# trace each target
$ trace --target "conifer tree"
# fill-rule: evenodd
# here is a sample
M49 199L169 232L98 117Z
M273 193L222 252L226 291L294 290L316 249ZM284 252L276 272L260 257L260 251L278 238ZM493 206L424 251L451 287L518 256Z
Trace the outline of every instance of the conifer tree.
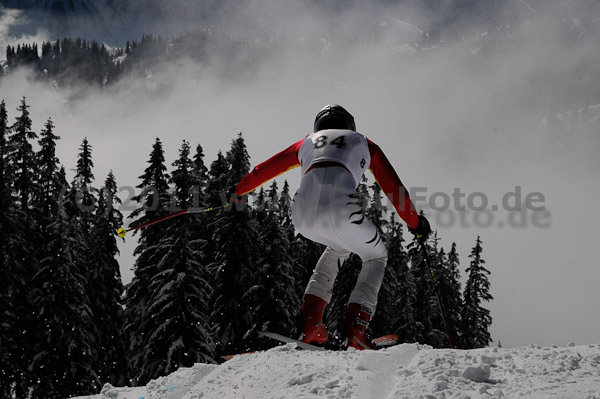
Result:
M37 191L32 203L37 215L38 235L42 244L36 248L36 257L41 260L32 281L33 292L32 301L37 313L35 322L37 326L44 326L35 330L36 336L34 342L32 362L30 368L31 398L61 398L92 393L100 387L97 373L94 369L95 337L93 333L92 318L84 265L79 245L83 239L79 225L71 222L65 212L62 193L66 184L64 173L55 154L55 143L58 138L53 132L54 124L49 120L46 124L40 141L38 185L42 189Z
M206 166L204 160L205 155L202 146L198 144L194 153L192 168L190 172L191 191L192 199L191 208L206 208L212 206L207 197L207 186L209 178L208 168ZM210 263L210 248L209 242L211 233L207 227L209 215L202 212L188 215L186 216L194 223L193 236L193 240L203 240L204 244L203 250L205 258L204 261L205 264ZM210 277L205 273L205 277L210 285Z
M11 397L15 394L21 396L24 386L23 376L26 372L28 364L25 351L26 339L20 332L26 330L28 326L23 317L25 313L23 303L28 277L23 264L19 261L20 257L18 249L24 245L18 221L17 203L14 194L14 184L13 165L10 160L11 152L8 143L10 129L8 125L8 114L4 100L0 104L0 232L0 295L0 349L0 397Z
M257 194L253 193L249 194L256 197L253 202L253 218L259 226L267 216L268 196L265 192L264 187L261 186L258 190Z
M33 280L33 285L40 290L34 299L34 305L38 313L38 322L42 329L34 347L35 354L30 369L36 382L31 389L32 398L61 398L94 393L100 388L100 381L94 369L94 342L89 330L92 319L89 299L85 291L86 283L83 273L80 272L82 260L78 258L79 252L73 244L82 239L79 230L68 222L68 217L60 206L57 220L49 225L45 234L48 256L41 260L40 267Z
M254 323L248 334L249 339L256 338L255 332L267 330L289 336L295 336L295 318L301 304L294 288L295 282L293 265L294 263L290 253L290 243L280 222L277 195L277 186L274 181L269 192L270 205L262 222L258 227L259 247L255 284L248 292L248 296L252 304L252 319ZM256 349L272 346L272 342L262 342L258 341Z
M461 347L465 349L479 348L486 347L492 340L489 332L489 328L492 322L490 311L482 306L482 303L494 299L489 292L490 284L487 276L491 273L484 267L485 261L481 258L482 248L482 243L479 235L470 255L471 261L470 265L466 272L468 276L463 295L463 303L461 315Z
M440 257L442 264L442 272L440 284L442 295L442 303L444 304L445 314L448 326L454 342L459 342L458 334L460 326L460 314L462 306L462 299L459 264L460 264L456 243L453 243L450 251L447 256L443 253L443 249L440 250ZM444 341L447 343L447 339Z
M286 237L289 244L289 249L290 259L292 270L291 270L294 282L293 288L300 304L303 299L306 286L314 268L323 250L323 246L296 234L291 215L292 200L288 183L286 179L279 198L277 210L277 216L283 233ZM301 320L299 310L301 308L291 309L297 327L300 328Z
M149 339L146 329L146 325L152 317L148 310L151 299L150 285L153 277L160 273L160 266L159 262L165 250L159 246L160 241L164 235L164 231L172 222L166 221L158 225L152 225L140 230L137 247L134 252L137 257L134 268L134 276L130 284L126 287L125 302L126 306L125 315L125 331L129 343L130 359L133 383L142 383L141 376L144 360L144 353ZM142 206L132 213L132 217L139 217L131 224L138 225L155 219L166 214L169 202L169 187L165 164L164 153L161 141L157 138L153 146L145 173L139 177L143 181L136 187L143 191L134 198Z
M250 208L241 203L241 206L230 207L225 211L213 214L210 226L213 230L212 241L214 251L212 255L213 261L210 267L214 280L213 310L210 320L214 328L214 334L218 354L245 352L249 347L243 336L253 325L252 314L246 294L254 284L255 270L255 249L253 244L256 236L250 216ZM208 186L223 190L240 181L242 177L248 173L250 165L249 158L243 137L240 135L232 143L231 148L227 153L226 161L229 166L225 179L217 175L223 162L218 159L211 167L211 181Z
M98 247L94 230L96 221L95 214L98 206L97 189L92 186L95 178L92 169L94 165L92 158L92 147L85 137L79 148L76 164L75 173L67 199L65 210L72 228L78 230L78 235L82 238L72 244L72 250L77 252L78 266L83 276L86 285L84 289L90 299L90 303L93 322L87 325L86 333L91 334L93 342L101 342L100 326L93 317L103 306L96 301L105 299L104 286L100 284L102 278L98 269L96 254ZM94 345L92 354L95 367L99 367L99 358L98 347Z
M403 229L401 224L395 220L395 214L392 214L389 224L390 231L388 249L388 267L394 267L397 271L397 296L393 306L397 313L394 318L394 326L393 331L398 335L400 342L408 342L406 343L418 342L418 336L423 327L415 320L414 313L414 309L416 301L416 288L413 275L410 269L408 255L404 249L403 244L404 240L403 235Z
M92 147L85 137L80 147L75 170L75 176L71 185L70 201L68 209L69 215L80 220L84 235L90 233L92 226L95 212L97 205L97 197L96 199L97 190L91 186L94 181L94 176L92 170L93 166L92 153Z
M411 264L411 271L415 285L414 317L418 330L415 337L418 343L433 344L437 341L439 331L434 331L432 320L432 316L438 312L435 300L431 278L430 271L424 259L420 246L415 237L408 247L408 253ZM426 244L427 252L432 253L429 244Z
M40 150L37 155L39 166L39 174L37 180L37 198L35 198L37 212L41 213L40 217L52 218L58 215L59 199L64 197L63 176L59 172L61 168L56 153L56 142L61 137L54 135L54 124L50 118L45 125L45 129L40 132L41 139L39 140Z
M229 165L227 160L221 151L219 151L215 160L211 163L204 191L204 198L208 206L212 206L225 205L224 200L226 202L225 197L228 187L227 177L229 170ZM212 224L221 217L220 212L214 213L200 214L202 226L198 233L200 237L206 240L207 244L205 250L208 262L212 263L216 256L216 244L213 239L214 230ZM214 273L211 273L210 280L210 285L214 287Z
M107 383L117 386L127 385L129 378L129 374L127 354L127 344L123 333L124 321L122 297L124 289L121 279L119 263L116 258L119 252L117 245L116 232L123 223L123 216L117 207L121 202L117 195L118 191L117 184L112 171L110 171L99 194L98 202L92 235L95 243L91 248L91 265L89 279L91 308L93 313L94 322L98 330L98 340L96 344L98 356L96 368L102 384Z
M445 269L445 260L446 256L442 247L438 250L440 238L439 239L436 231L429 240L430 246L428 245L429 260L433 270L428 269L431 282L431 294L432 310L435 310L431 315L431 322L432 328L429 334L429 344L436 348L449 347L449 342L445 332L445 327L437 296L440 295L440 300L444 307L445 315L446 319L448 312L446 300L453 297L452 288L452 282L447 277L448 273Z
M389 262L390 256L388 252L388 259L381 287L378 296L377 308L372 321L369 326L372 335L376 337L390 333L394 328L396 323L397 311L395 304L398 294L398 273L399 271L397 262ZM383 241L388 248L390 243L386 239L390 237L385 231L388 227L388 221L384 219L386 209L382 203L382 196L380 186L376 183L371 186L372 192L370 205L367 211L367 215L377 229L378 239Z
M3 125L4 134L6 138L3 163L5 184L4 199L8 208L4 210L4 222L7 226L3 261L4 265L2 272L6 274L5 286L7 290L8 300L4 311L8 325L14 328L8 347L13 346L10 356L13 363L9 374L16 378L15 384L16 394L21 394L25 388L25 380L32 349L30 343L34 342L32 322L34 318L30 285L31 280L39 265L36 249L42 243L37 236L32 202L36 189L37 159L31 143L38 136L31 130L32 122L29 115L29 107L24 96L18 109L19 114L13 125L8 129ZM6 109L2 118L6 124Z
M277 214L280 224L284 230L290 243L294 241L295 231L292 221L291 214L291 202L290 189L287 180L285 180L279 199L278 204Z
M193 167L191 172L192 176L191 179L193 190L193 207L204 207L212 205L207 203L205 190L208 179L208 170L205 164L204 159L205 156L201 145L197 145L196 152L193 157Z
M193 206L194 174L194 163L190 157L190 146L188 142L184 140L179 152L179 158L172 164L175 168L171 175L170 181L174 189L172 197L175 202L171 201L171 205L176 209L187 209Z
M19 199L19 207L22 213L29 214L30 199L34 190L34 180L36 161L35 154L31 144L31 140L37 139L37 135L31 130L32 124L29 114L29 107L26 102L26 98L24 96L18 109L20 114L17 118L11 129L13 135L9 136L8 145L11 151L10 162L12 163L15 183L15 190Z
M194 363L203 362L214 363L215 347L208 331L206 321L211 290L205 278L203 246L205 241L194 239L195 222L184 216L175 223L168 225L163 236L159 241L155 252L158 264L155 275L151 276L148 289L150 293L147 305L147 312L152 316L144 322L144 331L148 338L141 357L138 382L144 383L153 378L171 373L181 367L191 367ZM190 148L188 143L184 141L180 150L180 157L172 164L176 168L171 175L171 182L174 188L173 205L178 209L188 209L192 204L193 199L191 174L194 166L190 157Z
M381 189L377 183L375 183L370 186L371 192L370 201L366 214L369 219L376 227L381 238L384 239L384 233L386 229L388 221L384 219L387 212L387 208L383 205L382 198L382 194Z
M222 195L226 194L228 187L228 175L230 166L227 160L220 150L217 155L217 159L211 163L209 174L209 178L207 182L206 193L206 199L209 206L216 206L222 203L223 198Z

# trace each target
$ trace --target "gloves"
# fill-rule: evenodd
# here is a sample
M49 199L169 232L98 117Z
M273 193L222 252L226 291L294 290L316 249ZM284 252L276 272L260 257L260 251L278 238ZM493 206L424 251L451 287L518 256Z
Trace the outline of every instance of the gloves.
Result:
M431 228L429 223L427 219L423 215L419 215L419 221L418 226L414 229L413 229L409 227L409 231L417 237L425 241L427 240L431 232Z

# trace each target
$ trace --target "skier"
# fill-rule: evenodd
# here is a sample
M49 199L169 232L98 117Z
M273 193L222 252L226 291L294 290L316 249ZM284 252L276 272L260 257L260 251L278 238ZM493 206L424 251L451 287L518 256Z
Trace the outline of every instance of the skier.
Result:
M355 287L350 296L344 323L348 345L360 350L373 348L365 334L374 313L387 259L387 251L376 228L364 215L356 189L365 170L370 169L379 185L413 234L426 239L431 230L427 219L417 213L404 186L386 157L378 146L361 134L357 133L353 116L338 104L326 105L317 115L314 124L314 132L257 166L235 186L235 192L239 197L247 194L265 182L296 166L301 166L302 179L292 203L292 220L298 232L309 239L327 246L316 266L306 289L300 312L303 320L302 341L308 343L324 343L328 341L328 332L322 321L325 308L331 299L334 281L340 267L352 251L362 259L362 267Z

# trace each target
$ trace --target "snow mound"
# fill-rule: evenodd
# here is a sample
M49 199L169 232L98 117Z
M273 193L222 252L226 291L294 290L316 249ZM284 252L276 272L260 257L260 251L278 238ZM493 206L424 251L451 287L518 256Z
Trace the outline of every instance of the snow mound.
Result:
M512 349L489 348L474 350L438 350L415 344L405 344L377 351L316 352L297 350L293 343L260 353L237 356L221 365L198 364L152 381L146 387L116 388L106 384L100 394L78 398L83 399L188 399L237 398L253 399L274 398L331 398L370 399L503 398L524 397L533 399L544 398L567 398L600 399L600 345L570 346L565 348L532 346Z

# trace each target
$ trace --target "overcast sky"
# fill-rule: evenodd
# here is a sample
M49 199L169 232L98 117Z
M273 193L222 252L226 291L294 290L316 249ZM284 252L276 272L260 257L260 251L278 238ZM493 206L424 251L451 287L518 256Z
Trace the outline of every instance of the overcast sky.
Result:
M493 312L492 338L504 346L600 343L600 320L597 316L600 299L600 264L595 250L599 239L597 200L599 196L600 107L588 109L600 92L599 81L581 82L600 59L597 30L575 43L567 41L564 28L537 8L532 22L518 31L511 44L476 58L479 48L474 38L408 57L393 53L408 50L403 41L415 29L402 22L407 15L426 27L428 13L412 9L360 10L331 20L308 7L288 6L284 9L270 9L268 15L240 8L221 25L232 24L238 31L300 34L331 31L342 35L381 24L364 24L365 17L388 25L377 43L346 48L334 58L307 58L305 53L285 45L260 64L256 75L230 83L215 78L209 70L199 74L199 66L183 62L152 76L150 85L165 84L173 89L153 94L142 88L147 82L124 81L108 93L89 89L74 100L70 91L36 83L23 70L0 80L0 99L6 100L11 120L15 117L20 97L27 96L37 133L49 116L54 120L59 137L58 152L63 165L72 170L82 138L87 137L93 147L94 172L99 186L112 168L120 186L137 186L156 136L162 138L168 163L175 161L182 139L204 147L207 165L214 160L219 149L226 151L237 132L243 132L253 166L311 132L315 114L326 103L340 103L356 116L357 129L381 146L405 184L427 199L416 204L425 211L447 251L457 241L463 271L477 236L481 236L494 299L488 306ZM512 206L517 190L523 202L531 193L538 209L512 214L501 205L505 194ZM131 238L122 247L121 263L124 280L131 280L135 240ZM0 18L0 45L17 42L9 33L9 25L19 23L21 16L5 12ZM558 134L549 128L556 115L571 126L569 134ZM469 210L453 211L455 189L466 195L460 201ZM296 188L300 179L298 169L283 175ZM441 208L446 197L450 199L450 210L431 209L431 199L437 199L434 208ZM489 200L487 210L476 212L483 195ZM316 41L310 45L331 48L327 41ZM590 115L577 119L579 109L586 109Z

